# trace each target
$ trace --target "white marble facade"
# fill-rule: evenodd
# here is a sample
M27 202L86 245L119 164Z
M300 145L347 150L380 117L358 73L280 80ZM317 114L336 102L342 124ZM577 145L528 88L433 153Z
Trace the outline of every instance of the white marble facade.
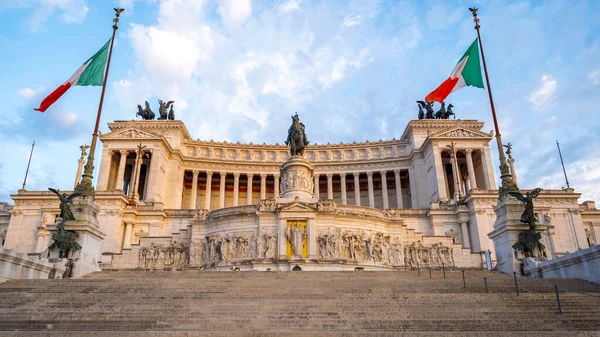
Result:
M108 124L112 132L100 136L103 143L96 189L96 202L100 208L98 219L101 229L107 234L102 246L102 266L113 268L176 268L189 266L226 270L230 268L288 270L297 265L305 269L352 269L358 266L377 269L422 265L426 266L451 265L463 267L485 267L485 252L490 250L494 260L494 246L488 235L493 229L497 189L491 159L497 149L490 150L491 133L482 132L483 123L473 120L414 120L409 123L399 139L364 143L312 145L304 153L307 169L290 176L281 170L290 157L288 148L281 145L259 145L193 140L182 121L117 121ZM600 240L600 214L593 202L577 203L580 194L567 190L543 190L536 202L536 210L546 231L544 238L549 255L560 256ZM14 201L4 247L27 253L41 252L50 238L45 226L53 221L59 212L57 199L49 191L20 191L12 197ZM288 247L291 243L290 226L296 221L304 224L295 241L302 253ZM304 197L293 191L284 193L289 187L310 189ZM146 147L138 160L135 149L140 143ZM452 158L449 146L455 144L456 155Z

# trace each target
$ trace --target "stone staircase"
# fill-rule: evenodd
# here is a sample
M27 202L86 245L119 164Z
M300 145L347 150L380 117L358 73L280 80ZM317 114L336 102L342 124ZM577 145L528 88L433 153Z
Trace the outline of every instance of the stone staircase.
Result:
M563 336L568 333L600 331L600 286L576 279L519 279L520 296L516 296L513 277L502 274L468 270L466 276L467 289L464 289L461 271L446 271L446 280L440 271L433 271L431 280L427 271L395 272L212 272L189 270L185 271L115 271L97 273L81 279L59 280L20 280L0 284L0 331L31 335L79 336L83 335L146 336L163 334L184 336L218 334L231 336L336 334L353 335L455 335L466 336L532 334L542 333L546 336ZM554 289L541 282L585 293L560 292L563 315L559 315ZM483 277L488 278L489 293L485 292Z

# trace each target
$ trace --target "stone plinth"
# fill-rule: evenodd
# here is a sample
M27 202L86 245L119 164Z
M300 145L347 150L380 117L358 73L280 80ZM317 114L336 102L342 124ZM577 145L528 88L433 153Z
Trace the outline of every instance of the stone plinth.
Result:
M314 171L312 166L308 160L301 156L291 156L281 167L281 179L280 183L281 193L281 197L277 200L283 202L297 199L309 202L316 202L313 192L314 188L313 179L314 175Z
M99 264L102 254L102 244L106 234L98 225L97 215L99 210L94 201L84 198L76 198L71 206L71 209L75 219L65 222L65 230L77 233L77 243L82 247L79 251L72 252L70 258L75 261L72 269L71 277L76 278L92 272L100 271ZM48 230L56 233L58 222L52 225L48 225ZM50 252L50 257L58 257L57 248Z
M529 230L529 225L521 222L520 218L526 206L521 202L513 199L503 198L494 208L497 217L495 222L493 231L488 234L488 237L493 240L495 249L497 262L496 267L499 271L509 274L516 272L521 273L520 262L512 246L519 240L519 233Z

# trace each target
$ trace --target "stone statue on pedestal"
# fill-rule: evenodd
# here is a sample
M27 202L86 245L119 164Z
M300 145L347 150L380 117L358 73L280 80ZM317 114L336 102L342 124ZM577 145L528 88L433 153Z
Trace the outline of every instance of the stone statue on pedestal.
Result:
M293 257L303 257L303 248L305 236L304 230L299 225L298 221L294 224L296 225L288 227L288 231L287 235L291 243L292 247Z
M527 192L525 196L518 192L509 192L509 194L525 204L525 209L521 216L520 221L529 225L529 229L519 233L517 242L512 247L518 252L522 253L524 257L544 258L544 253L545 247L541 242L541 234L536 231L536 223L539 220L535 217L534 210L533 199L537 197L542 189L540 188L536 188L531 192Z
M291 156L303 155L305 148L305 146L309 144L305 132L305 128L304 124L299 121L299 117L297 113L292 117L292 124L288 130L288 136L284 144L290 146L290 152Z

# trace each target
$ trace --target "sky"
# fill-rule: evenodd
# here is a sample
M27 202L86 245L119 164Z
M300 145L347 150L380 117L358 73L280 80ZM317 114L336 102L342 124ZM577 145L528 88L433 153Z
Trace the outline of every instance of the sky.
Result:
M148 100L157 113L157 99L175 100L176 118L184 121L193 138L204 140L283 144L292 113L298 112L312 143L333 143L400 138L408 122L418 116L416 100L420 100L447 78L457 61L477 36L468 7L478 6L483 44L503 142L511 142L520 188L558 189L566 186L555 142L560 141L570 185L586 200L600 200L600 145L598 140L600 99L600 2L596 1L336 1L285 0L265 1L236 0L0 0L0 66L3 74L0 86L0 166L0 201L12 203L10 196L21 188L32 142L36 142L26 190L45 190L48 186L67 190L73 187L82 144L90 144L100 95L101 87L73 87L44 114L33 111L45 96L69 78L74 71L110 38L114 6L125 7L115 41L100 130L109 133L107 122L134 119L138 104ZM485 122L484 132L494 129L486 90L467 87L447 97L459 119L475 119ZM496 142L490 143L494 166L498 166Z

